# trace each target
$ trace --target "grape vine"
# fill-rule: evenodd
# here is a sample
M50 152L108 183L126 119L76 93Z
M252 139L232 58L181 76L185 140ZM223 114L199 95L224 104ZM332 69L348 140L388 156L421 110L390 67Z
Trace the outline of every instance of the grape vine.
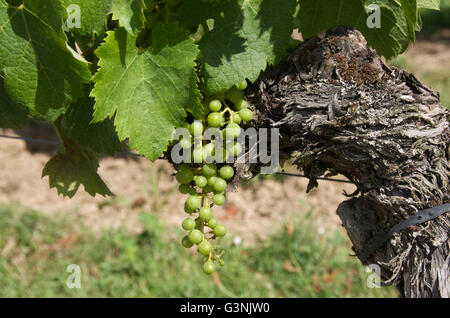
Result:
M48 177L50 186L66 197L74 197L81 184L90 195L113 195L98 173L99 159L122 151L125 143L151 161L157 160L174 145L173 134L176 128L183 127L189 130L189 136L177 141L184 150L190 149L193 162L177 165L180 192L187 195L185 210L190 216L181 226L189 233L181 240L185 247L196 245L200 254L205 257L204 271L210 275L222 261L223 251L211 243L214 238L225 236L226 230L213 215L211 207L225 204L227 184L235 172L227 160L238 156L245 150L236 140L241 131L241 126L250 124L253 116L243 91L248 83L254 83L266 68L281 61L299 42L292 39L292 30L297 29L306 38L337 25L349 25L359 29L379 54L389 58L402 53L414 39L414 32L420 29L420 9L439 9L439 0L188 0L0 0L0 127L18 129L26 125L29 118L53 123L61 144L58 152L44 167L42 177ZM223 148L202 138L204 131L213 128L221 132ZM372 13L368 8L374 3L379 6L380 28L370 28L366 22Z

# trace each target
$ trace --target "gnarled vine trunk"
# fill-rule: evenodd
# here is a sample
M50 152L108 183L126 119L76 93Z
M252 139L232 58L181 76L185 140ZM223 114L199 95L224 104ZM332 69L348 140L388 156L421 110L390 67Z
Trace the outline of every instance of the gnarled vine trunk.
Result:
M386 65L367 44L360 32L347 27L338 27L329 31L325 36L312 38L304 42L278 66L267 70L254 85L247 90L247 96L258 111L258 127L276 127L280 129L280 151L291 158L310 179L309 189L317 185L316 177L326 174L343 174L357 186L357 190L350 199L340 204L337 211L358 255L370 239L420 210L450 202L449 183L450 178L449 151L450 130L448 121L449 111L440 105L438 95L421 83L412 74ZM393 236L366 260L362 259L365 264L378 264L382 270L382 278L389 283L394 281L404 297L450 297L449 265L450 261L450 212L431 221L411 227Z

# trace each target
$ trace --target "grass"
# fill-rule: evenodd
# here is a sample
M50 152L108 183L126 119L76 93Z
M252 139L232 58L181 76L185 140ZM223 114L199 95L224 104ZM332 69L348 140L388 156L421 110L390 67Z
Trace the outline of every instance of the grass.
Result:
M164 228L153 214L141 213L141 221L145 231L139 234L133 234L121 229L95 233L72 218L59 216L49 217L34 211L25 211L17 207L0 207L0 297L397 297L395 288L370 289L365 285L368 274L356 259L348 256L350 252L349 243L343 234L337 232L319 235L310 217L282 228L252 248L237 247L226 240L222 244L227 250L225 267L221 268L217 275L207 276L202 273L199 256L193 251L182 248L179 239L182 235L181 230ZM81 289L69 289L65 283L70 274L66 271L68 264L78 264L82 270Z

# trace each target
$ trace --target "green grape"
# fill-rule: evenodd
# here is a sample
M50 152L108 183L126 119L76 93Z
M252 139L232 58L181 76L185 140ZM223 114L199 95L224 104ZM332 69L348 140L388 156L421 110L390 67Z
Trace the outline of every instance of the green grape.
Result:
M246 89L247 87L247 82L245 78L238 87L238 89L242 91Z
M227 186L227 184L225 180L221 178L217 178L217 179L213 186L216 193L221 193L225 191Z
M218 224L218 220L216 218L212 217L208 222L207 225L208 223L208 227L211 227L209 228L214 229L217 225Z
M184 207L184 211L189 214L191 214L196 211L191 209L190 209L186 203L185 201Z
M211 163L212 164L207 164L209 163L202 165L202 172L204 176L209 177L210 177L216 174L217 169L216 165Z
M235 123L229 123L223 131L223 136L225 140L234 139L238 137L241 133L241 130L239 125Z
M194 179L196 186L200 187L201 188L205 187L207 184L207 178L203 176L196 176Z
M203 148L203 160L204 162L208 162L209 161L208 159L213 157L214 153L214 143L207 143Z
M194 245L193 244L189 239L187 235L183 237L182 240L182 245L186 248L190 248Z
M227 149L228 153L232 156L239 156L242 152L243 149L242 148L241 144L238 142L234 142L233 144L229 145L227 145Z
M221 224L217 224L213 230L213 232L216 236L221 237L225 236L227 231L226 230L225 226Z
M252 120L253 118L253 113L250 109L246 108L245 108L239 111L239 113L240 117L246 122L248 122Z
M202 125L201 121L194 121L191 125L189 131L190 129L191 134L195 137L201 136L203 132L203 123Z
M203 150L201 146L199 147L197 147L192 150L192 159L194 163L201 163L203 160Z
M190 218L186 218L182 223L182 228L187 231L190 231L194 229L196 224L194 220Z
M201 206L201 197L197 196L189 196L186 201L186 205L189 210L194 211L200 208Z
M183 194L188 194L190 189L190 186L186 184L181 184L178 189L179 189L179 192Z
M208 257L212 249L212 244L209 242L205 240L199 244L198 248L198 252L203 255Z
M188 238L190 242L194 244L198 244L203 240L203 236L202 232L196 229L194 229L188 234Z
M194 176L191 170L183 169L182 169L178 171L176 175L176 180L181 184L188 184L191 182L192 182Z
M213 187L209 185L205 185L207 186L203 187L203 193L210 193L214 191Z
M245 109L249 107L249 103L244 99L243 99L238 102L234 104L236 109L239 111L243 109Z
M208 186L209 186L213 187L217 179L217 177L216 176L212 176L208 178Z
M210 127L214 127L216 128L221 127L224 123L224 118L222 114L218 112L213 112L209 114L207 118L207 122Z
M203 270L205 274L210 275L215 271L215 267L214 263L210 260L209 260L204 263Z
M191 138L188 138L184 137L182 138L181 138L179 142L181 147L184 149L188 149L191 148L192 144L192 142Z
M242 123L242 119L238 113L234 113L231 118L232 122L238 124L238 125Z
M209 108L212 112L216 112L220 111L222 107L222 103L219 100L215 99L213 100L209 103Z
M231 179L234 175L234 169L230 166L224 166L220 169L219 174L223 179L227 180Z
M235 104L243 99L244 99L244 92L235 87L232 87L226 94L226 98L231 101Z
M218 206L222 206L225 202L226 199L224 194L222 193L218 193L213 196L213 200L214 204Z
M199 218L203 221L207 222L212 216L212 209L208 206L204 206L200 209L199 214Z

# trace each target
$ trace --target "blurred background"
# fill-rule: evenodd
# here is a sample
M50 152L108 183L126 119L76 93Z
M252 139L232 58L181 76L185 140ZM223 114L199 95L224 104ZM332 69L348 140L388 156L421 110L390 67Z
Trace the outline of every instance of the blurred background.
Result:
M217 218L227 226L228 234L220 243L226 249L225 266L210 277L203 274L200 259L195 251L184 249L181 245L184 196L178 193L173 168L164 161L151 162L137 157L123 157L102 159L99 172L116 197L100 197L92 198L81 189L73 199L59 197L55 190L49 190L47 179L41 179L41 173L45 164L56 151L57 146L0 138L0 297L398 297L394 287L368 288L366 281L370 274L353 255L350 242L335 213L338 204L345 199L344 192L350 193L355 189L352 185L319 180L319 188L306 195L307 180L295 177L261 176L240 185L239 192L228 194L227 205L215 209ZM423 16L424 30L417 35L417 40L406 53L388 62L411 72L441 95L442 104L450 108L450 0L441 0L441 12L427 11ZM52 140L57 139L51 127L33 121L30 126L20 131L0 130L1 134ZM77 264L82 268L81 289L67 288L66 281L70 274L66 271L68 264Z

